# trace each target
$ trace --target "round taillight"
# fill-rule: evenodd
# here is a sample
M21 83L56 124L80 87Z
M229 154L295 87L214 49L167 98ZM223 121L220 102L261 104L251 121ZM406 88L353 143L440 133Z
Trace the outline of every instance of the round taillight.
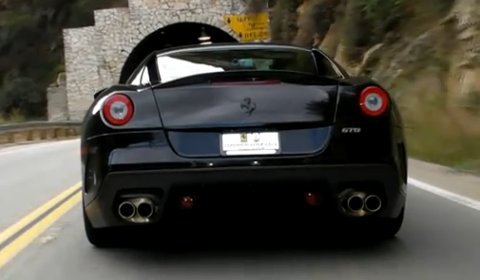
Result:
M130 121L133 116L134 108L133 104L129 97L123 94L114 94L107 99L104 104L102 110L104 118L108 123L112 125L119 126L124 125Z
M389 98L387 93L382 89L375 86L371 86L366 88L361 92L360 97L360 107L363 113L369 116L378 116L383 114L387 109L389 105Z

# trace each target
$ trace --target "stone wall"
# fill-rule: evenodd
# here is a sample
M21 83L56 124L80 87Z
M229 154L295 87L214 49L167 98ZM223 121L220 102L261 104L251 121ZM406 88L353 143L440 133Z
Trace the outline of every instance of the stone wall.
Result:
M98 59L95 38L95 27L87 27L83 28L64 30L64 41L66 68L67 103L69 115L69 119L76 120L82 120L85 111L92 102L93 93L101 88L100 79L98 72Z
M129 8L116 8L95 11L95 26L64 30L65 59L66 63L66 81L68 112L70 120L81 120L86 110L93 100L93 94L99 90L118 82L122 67L132 50L147 36L163 27L180 22L188 22L208 24L216 27L228 33L233 37L238 39L236 35L224 22L224 14L238 14L244 12L246 8L245 1L239 0L129 0Z
M58 77L57 81L51 84L47 90L48 107L48 121L64 121L68 119L68 112L66 91L66 87L65 74L61 73Z

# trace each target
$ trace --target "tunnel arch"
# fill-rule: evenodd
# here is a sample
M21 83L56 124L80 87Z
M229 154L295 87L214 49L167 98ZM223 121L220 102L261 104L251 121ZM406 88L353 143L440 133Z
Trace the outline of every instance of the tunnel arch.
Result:
M151 33L141 40L132 50L123 64L119 80L120 83L125 83L141 61L152 52L158 50L185 45L190 45L199 44L202 42L220 43L231 42L239 42L236 38L228 32L218 27L204 23L192 22L178 22L163 27Z

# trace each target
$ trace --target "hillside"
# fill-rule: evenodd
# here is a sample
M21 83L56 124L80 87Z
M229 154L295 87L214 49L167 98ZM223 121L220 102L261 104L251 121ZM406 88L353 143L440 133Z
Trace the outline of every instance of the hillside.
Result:
M308 46L312 44L325 51L347 67L351 74L371 76L387 87L394 95L401 108L405 120L410 154L423 159L453 166L468 171L480 171L480 25L478 21L480 17L480 2L475 0L309 0L303 1L277 0L271 27L275 32L274 40L281 41L288 40L300 45Z

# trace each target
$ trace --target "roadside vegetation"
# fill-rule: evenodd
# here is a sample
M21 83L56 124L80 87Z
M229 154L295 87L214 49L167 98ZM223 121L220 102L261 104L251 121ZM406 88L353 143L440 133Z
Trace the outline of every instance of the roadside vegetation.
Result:
M7 118L3 117L0 117L0 125L3 124L14 123L18 123L26 121L25 116L20 110L16 109L15 109L11 111Z

